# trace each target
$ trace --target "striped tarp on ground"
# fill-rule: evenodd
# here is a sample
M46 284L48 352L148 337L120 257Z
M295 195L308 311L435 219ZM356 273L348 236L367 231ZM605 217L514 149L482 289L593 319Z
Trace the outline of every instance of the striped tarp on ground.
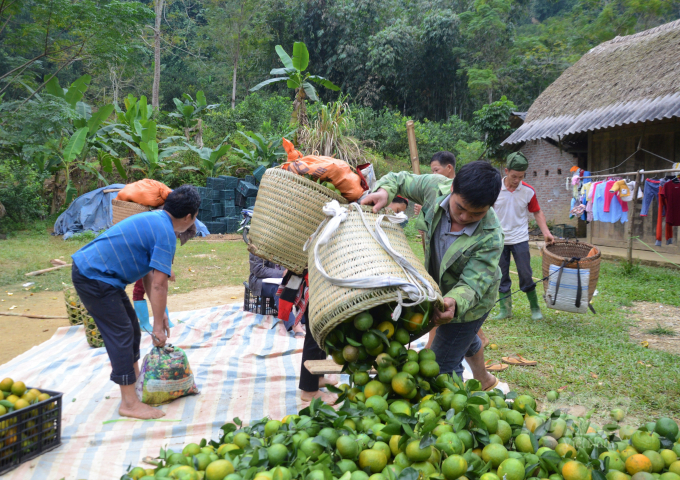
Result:
M128 465L138 465L145 456L157 456L161 447L179 450L187 443L219 438L221 425L237 416L244 422L268 416L278 419L301 408L297 387L304 338L293 338L272 316L261 316L242 311L239 305L227 305L208 309L172 314L173 327L170 342L185 349L201 394L184 398L162 407L168 419L181 420L177 422L148 422L129 420L104 424L107 420L120 419L117 411L120 401L120 389L109 380L110 364L104 348L92 349L86 343L83 327L61 327L50 340L32 349L0 367L0 378L11 377L33 387L63 392L62 445L6 474L3 479L42 480L65 479L119 479ZM151 347L150 337L144 333L141 348L143 356Z

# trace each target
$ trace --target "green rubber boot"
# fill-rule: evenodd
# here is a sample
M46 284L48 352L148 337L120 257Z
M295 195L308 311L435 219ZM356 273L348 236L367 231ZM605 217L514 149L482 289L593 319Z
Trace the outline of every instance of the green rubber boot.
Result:
M499 302L500 310L498 314L491 318L491 320L499 320L512 317L512 298L510 294L506 294Z
M531 312L531 319L535 321L543 320L543 316L539 305L537 295L535 290L531 290L533 291L526 292L530 304Z

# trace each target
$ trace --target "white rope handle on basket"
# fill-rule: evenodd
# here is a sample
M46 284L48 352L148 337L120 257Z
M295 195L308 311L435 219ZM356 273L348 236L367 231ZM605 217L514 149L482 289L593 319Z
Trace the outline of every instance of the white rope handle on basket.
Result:
M400 267L404 273L405 279L388 275L348 279L337 278L329 276L321 263L319 256L319 249L321 245L327 244L340 225L347 217L348 209L342 206L335 199L324 206L323 210L327 217L305 244L304 248L305 252L317 236L318 240L314 248L314 259L315 265L320 274L329 282L335 286L351 288L374 288L397 287L397 306L392 314L394 320L399 319L403 306L414 306L426 301L436 301L436 292L428 280L419 273L406 258L393 249L386 234L380 225L384 218L393 223L401 223L408 218L402 213L391 215L382 214L377 217L374 232L370 227L360 206L356 203L352 203L349 207L355 209L359 214L367 230L376 241ZM405 297L411 302L405 302Z

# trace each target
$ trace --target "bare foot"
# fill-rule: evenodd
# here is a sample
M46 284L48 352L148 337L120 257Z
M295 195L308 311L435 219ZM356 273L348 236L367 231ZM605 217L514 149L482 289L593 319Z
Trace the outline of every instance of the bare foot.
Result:
M490 341L489 340L483 332L481 328L480 328L477 333L478 336L482 342L482 347L485 348L489 345Z
M328 404L334 404L337 400L337 395L332 394L319 391L314 392L310 392L302 391L301 396L301 400L304 402L311 402L315 398L319 398L323 401Z
M150 406L138 401L136 404L125 406L121 403L119 410L120 416L142 419L156 419L165 416L165 412L159 409Z
M320 378L319 381L319 388L322 388L328 385L332 385L334 386L338 384L339 379L337 375L333 374L331 374L326 378L325 376Z

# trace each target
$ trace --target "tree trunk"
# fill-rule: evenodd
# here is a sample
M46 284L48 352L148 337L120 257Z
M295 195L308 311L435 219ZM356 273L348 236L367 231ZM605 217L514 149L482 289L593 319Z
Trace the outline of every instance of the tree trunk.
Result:
M231 101L231 105L232 109L235 109L236 98L237 84L237 73L238 65L240 57L240 38L241 30L239 25L237 41L235 59L234 57L233 77L232 96Z
M155 7L154 5L155 13L154 44L154 74L152 92L152 107L157 108L159 107L159 99L161 56L160 38L161 32L160 30L161 26L162 14L165 0L156 0Z

